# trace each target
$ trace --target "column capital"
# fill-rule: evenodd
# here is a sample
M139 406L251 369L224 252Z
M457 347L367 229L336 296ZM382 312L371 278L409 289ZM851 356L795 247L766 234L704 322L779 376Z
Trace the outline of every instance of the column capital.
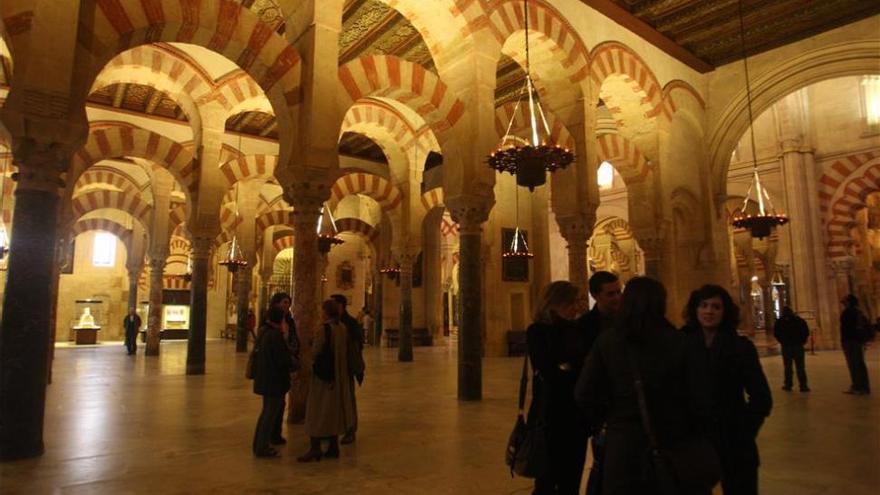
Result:
M828 262L830 268L835 275L845 275L849 273L853 268L854 264L851 259L843 258L836 258L838 259L833 259Z
M159 273L163 272L166 262L166 256L159 256L151 255L149 262L151 273Z
M481 225L488 220L488 217L495 202L493 198L480 196L455 196L457 197L447 198L445 202L446 206L449 210L454 221L458 223L460 228L460 232L465 234L472 233L479 233L481 230Z
M293 206L294 210L294 217L298 214L304 214L307 216L311 214L318 215L322 206L331 196L332 179L324 177L306 180L297 181L284 187L283 197L286 202Z
M585 245L592 235L596 219L595 212L587 213L583 212L570 215L558 216L556 218L560 233L567 242L570 248L573 245Z
M14 140L12 152L19 171L13 174L12 178L16 181L18 190L32 190L49 192L57 194L60 188L64 187L64 182L61 177L62 172L67 168L72 154L68 146L62 143L42 142L30 137L21 137Z
M199 233L193 233L191 241L191 255L193 259L204 259L209 257L214 240L216 236L211 233L205 232L201 232Z

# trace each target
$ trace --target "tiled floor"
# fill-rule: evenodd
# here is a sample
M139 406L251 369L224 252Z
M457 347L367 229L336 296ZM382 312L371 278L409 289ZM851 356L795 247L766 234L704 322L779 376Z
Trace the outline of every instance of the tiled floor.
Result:
M208 375L184 377L186 343L164 343L160 359L135 358L126 356L121 345L56 350L55 383L49 387L46 417L46 454L38 459L0 464L0 491L3 495L56 493L71 494L257 493L336 494L468 494L529 493L530 481L511 478L503 463L503 450L515 416L515 399L520 359L488 359L484 361L484 400L478 403L457 402L455 352L446 347L416 348L415 363L398 363L393 349L367 349L368 374L364 387L359 390L360 432L357 444L343 448L341 459L305 465L295 463L295 456L307 449L301 426L293 426L286 434L290 442L280 459L260 460L251 457L250 442L260 403L242 374L247 355L235 355L232 341L211 341L208 345ZM759 439L763 461L761 480L763 494L873 494L880 486L880 402L879 396L855 397L840 393L849 383L841 353L831 352L808 357L812 394L781 393L781 364L778 357L763 360L774 390L775 408ZM869 354L872 381L879 385L877 350Z

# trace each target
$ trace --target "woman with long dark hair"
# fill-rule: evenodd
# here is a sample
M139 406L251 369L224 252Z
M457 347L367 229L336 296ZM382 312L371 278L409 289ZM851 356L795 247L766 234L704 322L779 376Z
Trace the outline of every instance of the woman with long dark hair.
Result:
M601 334L590 352L575 394L578 403L586 413L588 423L595 428L605 424L606 432L602 493L606 495L637 495L661 493L657 477L645 468L650 439L643 423L636 380L639 375L653 432L661 449L683 444L700 435L708 418L708 401L702 369L683 337L665 318L666 291L660 282L646 277L635 277L628 282L624 291L622 306L614 328ZM694 489L683 493L709 493ZM638 375L634 371L633 365L637 366Z
M529 412L529 422L535 421L538 414L543 414L548 436L549 471L535 479L534 494L578 494L587 448L587 430L574 402L573 391L586 354L586 343L575 322L579 309L579 289L567 281L558 281L550 284L544 291L532 324L527 328L527 340L529 356L535 372L532 403Z
M683 329L691 346L698 350L708 370L712 403L713 426L708 437L715 446L721 462L724 495L757 494L759 457L756 438L760 428L772 407L772 396L754 345L749 339L738 335L736 331L739 324L739 309L725 288L715 285L705 285L691 294L685 312L686 325Z

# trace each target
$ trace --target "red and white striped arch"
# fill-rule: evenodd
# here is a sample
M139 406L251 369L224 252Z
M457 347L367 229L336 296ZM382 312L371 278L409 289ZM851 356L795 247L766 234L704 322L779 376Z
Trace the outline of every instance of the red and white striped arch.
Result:
M828 236L828 256L832 258L847 256L847 248L852 242L849 231L854 222L854 218L857 210L864 207L867 195L880 189L880 151L856 154L834 162L826 171L820 179L819 186L820 211L825 219Z
M350 195L362 194L375 199L382 209L387 212L394 210L403 200L403 196L400 190L388 180L376 175L359 172L355 172L341 176L334 184L331 189L331 197L329 203L332 212L343 198Z
M86 232L93 231L101 231L108 232L114 235L129 249L132 236L132 230L113 220L101 218L88 218L78 220L71 228L70 233L74 237Z
M258 237L261 237L265 230L271 227L282 225L288 226L293 225L293 211L289 209L285 210L273 210L262 214L257 217L255 223L256 232Z
M237 182L252 179L259 179L264 180L272 178L277 162L277 155L255 154L257 155L247 155L232 159L222 164L220 168L230 187Z
M589 52L574 28L549 3L542 0L533 0L529 6L529 30L539 33L552 43L547 44L561 62L569 81L576 84L586 79L589 72ZM490 29L498 42L502 45L515 33L525 29L525 18L522 1L517 0L504 0L495 5L488 17Z
M700 94L689 84L681 80L673 80L666 84L663 89L661 106L658 113L664 116L666 119L671 120L672 116L680 109L685 108L690 108L692 113L696 116L700 115L706 107L706 103Z
M663 95L663 90L657 78L647 64L632 49L621 43L613 41L609 41L596 46L593 51L591 58L590 71L590 78L595 90L593 94L598 95L603 82L611 75L623 75L634 81L645 94L643 102L650 106L651 110L647 113L647 117L652 117L663 111L662 103Z
M127 193L138 193L141 189L131 178L117 170L111 169L97 169L93 168L88 170L79 177L74 187L74 194L80 190L89 186L106 185Z
M618 134L604 134L597 137L598 149L598 156L601 161L607 161L612 164L627 184L644 181L650 172L650 164L635 144Z
M152 207L137 194L106 190L92 190L73 197L72 202L73 221L79 220L84 215L92 211L103 209L114 209L127 213L140 222L146 231L150 231Z
M430 212L435 207L445 208L445 197L443 187L437 187L423 193L421 197L421 202L426 212Z
M154 132L138 128L121 126L93 128L84 147L74 155L70 179L76 181L90 166L103 160L125 157L138 157L160 164L177 179L185 191L191 192L195 186L196 172L192 152L179 143Z
M368 242L373 243L379 234L378 230L370 224L358 218L350 217L346 217L337 219L336 220L336 226L339 233L346 232L358 235Z
M416 64L394 56L384 55L369 55L352 60L339 68L339 78L345 90L344 94L348 98L341 98L340 103L345 110L361 99L371 96L388 97L412 107L431 127L435 133L442 134L451 129L463 115L465 110L464 105L440 79L437 75Z

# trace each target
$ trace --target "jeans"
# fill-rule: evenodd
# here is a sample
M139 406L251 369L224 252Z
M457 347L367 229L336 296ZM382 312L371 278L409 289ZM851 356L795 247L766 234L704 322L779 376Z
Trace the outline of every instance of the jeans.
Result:
M263 407L257 423L253 443L253 452L258 455L265 453L271 449L270 442L273 432L274 426L284 404L284 395L279 396L263 396Z
M792 363L793 361L797 371L799 385L802 390L808 388L806 372L805 371L805 352L803 346L799 344L782 345L782 354L784 366L784 384L785 388L791 388L793 383Z
M137 347L136 336L137 338L137 331L136 329L132 331L125 331L125 346L128 352L128 354L132 354L136 353Z
M864 343L857 341L843 341L843 349L851 378L851 390L869 392L870 387L867 369L864 356Z

